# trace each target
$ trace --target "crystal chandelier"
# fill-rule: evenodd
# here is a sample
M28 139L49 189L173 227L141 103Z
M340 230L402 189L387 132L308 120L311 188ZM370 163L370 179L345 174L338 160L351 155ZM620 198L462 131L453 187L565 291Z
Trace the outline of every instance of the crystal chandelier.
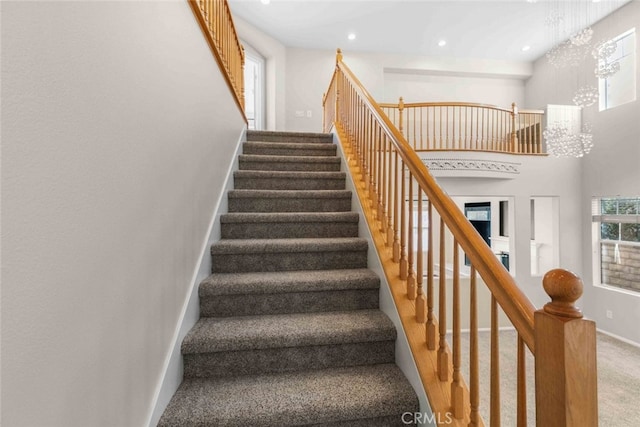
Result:
M544 129L543 134L547 144L547 151L552 155L556 157L574 157L579 158L590 152L593 146L593 136L591 132L591 126L587 123L584 124L581 132L576 134L570 132L566 125L556 123Z
M581 86L576 92L572 100L575 105L585 108L594 104L598 101L599 97L599 92L597 88L593 86Z

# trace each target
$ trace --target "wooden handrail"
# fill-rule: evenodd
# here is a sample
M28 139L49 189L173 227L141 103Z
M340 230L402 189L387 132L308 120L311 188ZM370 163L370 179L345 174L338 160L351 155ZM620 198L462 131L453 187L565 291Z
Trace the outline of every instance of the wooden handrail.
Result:
M323 127L326 132L335 127L347 158L349 167L391 291L432 410L445 420L437 425L485 426L483 417L489 417L491 426L499 426L503 415L500 386L500 310L504 313L516 330L517 402L515 414L504 421L522 427L527 426L527 374L525 354L527 347L535 358L537 426L597 426L597 405L595 355L595 323L583 319L573 303L581 294L581 280L565 270L553 270L544 278L544 288L553 301L537 311L493 252L459 208L437 183L402 133L402 114L397 119L399 130L343 61L341 51L337 51L336 66L327 91L323 96ZM490 293L490 378L490 409L480 408L479 368L478 275ZM470 350L470 382L468 388L462 375L461 300L463 285L468 280L469 286ZM470 262L470 278L462 278L460 250ZM447 273L447 253L453 250L451 274ZM517 144L521 134L514 130L508 137ZM514 123L519 112L513 104L510 119ZM434 228L433 213L439 217L439 234ZM400 99L398 106L401 112L407 105ZM452 325L447 325L447 316L452 318ZM580 388L581 377L586 387Z
M246 123L247 121L244 103L244 72L245 56L244 49L238 37L229 5L227 0L187 0L210 48L239 109Z

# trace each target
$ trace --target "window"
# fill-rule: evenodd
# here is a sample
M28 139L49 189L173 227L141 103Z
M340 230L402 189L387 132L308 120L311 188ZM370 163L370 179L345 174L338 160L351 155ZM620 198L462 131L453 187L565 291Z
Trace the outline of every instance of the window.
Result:
M636 62L635 53L636 51L635 28L634 28L612 39L616 47L614 53L607 58L598 60L598 66L600 69L608 67L619 67L619 71L609 77L599 79L599 107L600 111L608 109L636 100Z
M640 197L632 198L621 198L617 197L594 199L593 205L594 241L594 254L599 261L595 263L596 273L593 277L599 277L602 284L640 292Z

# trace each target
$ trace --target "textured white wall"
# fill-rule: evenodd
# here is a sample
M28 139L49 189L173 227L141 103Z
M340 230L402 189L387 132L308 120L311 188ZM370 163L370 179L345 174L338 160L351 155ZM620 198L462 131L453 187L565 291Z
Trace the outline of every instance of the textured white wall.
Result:
M596 321L598 328L640 344L640 329L636 328L640 321L640 295L593 286L594 280L591 268L594 258L597 263L597 254L592 254L591 237L591 198L599 196L638 196L640 179L640 120L640 93L636 92L636 101L599 113L597 105L587 108L582 117L593 125L594 147L589 155L580 160L581 169L579 210L575 212L574 220L582 222L581 240L576 250L583 259L584 268L579 272L585 283L584 297L582 303L586 315ZM594 64L590 62L578 68L557 69L547 63L545 57L535 62L533 77L526 84L526 99L538 106L549 104L571 104L571 98L579 83L588 82L597 86L597 82L593 75ZM640 58L640 1L631 1L593 27L595 40L610 39L632 28L636 27L636 58ZM565 212L566 202L560 199L561 215ZM613 311L614 319L606 319L606 310ZM636 66L636 79L640 83L640 66ZM636 91L640 91L640 85L636 84Z
M244 124L192 14L187 2L2 2L2 424L8 426L141 426L148 419L174 337L180 314L189 294L221 188Z

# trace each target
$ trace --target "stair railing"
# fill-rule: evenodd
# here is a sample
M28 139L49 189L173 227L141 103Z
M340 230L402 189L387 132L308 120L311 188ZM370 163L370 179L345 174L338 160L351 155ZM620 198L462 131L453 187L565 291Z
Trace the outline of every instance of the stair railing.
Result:
M227 0L187 0L201 28L211 50L233 95L237 105L244 116L244 73L245 55L244 48L240 42L235 28L230 8Z
M535 388L535 425L540 426L598 426L596 382L595 323L584 319L574 303L582 293L582 281L566 270L552 270L543 278L543 287L552 300L538 311L517 285L512 277L457 206L438 184L404 137L342 60L342 53L338 50L335 70L327 92L323 97L325 131L335 128L343 146L364 212L378 251L434 417L438 425L484 426L483 413L492 427L500 426L503 413L500 399L510 397L500 391L500 348L499 336L501 311L517 333L515 414L507 414L512 421L509 425L526 426L529 419L527 389ZM479 327L482 300L479 295L483 283L491 294L487 300L490 316L489 391L481 394L480 372ZM467 292L469 350L462 355L462 291ZM527 376L527 358L529 351L535 360L535 386ZM461 373L463 356L468 360L468 387ZM467 276L462 270L461 261L466 253L471 265ZM481 408L480 403L487 395L490 401Z
M519 110L515 102L510 109L485 104L452 102L437 102L405 103L401 96L398 103L381 103L380 107L416 151L454 150L501 152L516 154L544 154L542 143L542 119L544 110Z

